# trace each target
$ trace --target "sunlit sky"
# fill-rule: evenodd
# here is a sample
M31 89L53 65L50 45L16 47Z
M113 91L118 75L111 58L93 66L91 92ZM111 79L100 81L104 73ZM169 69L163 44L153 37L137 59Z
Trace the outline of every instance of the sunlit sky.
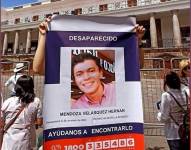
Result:
M44 0L1 0L1 7L8 8L6 7L11 7L23 5L24 4L37 2L42 1L46 1Z

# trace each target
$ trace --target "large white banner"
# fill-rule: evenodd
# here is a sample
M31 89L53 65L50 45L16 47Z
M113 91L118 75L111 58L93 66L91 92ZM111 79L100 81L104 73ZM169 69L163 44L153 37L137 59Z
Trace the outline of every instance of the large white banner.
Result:
M131 17L101 17L69 16L54 16L49 26L49 30L47 34L46 43L46 62L44 108L44 132L45 142L44 146L46 150L50 149L79 150L101 150L99 149L120 150L133 149L140 150L144 150L143 121L143 115L139 66L139 59L137 45L137 39L136 35L133 31L136 23L135 18Z

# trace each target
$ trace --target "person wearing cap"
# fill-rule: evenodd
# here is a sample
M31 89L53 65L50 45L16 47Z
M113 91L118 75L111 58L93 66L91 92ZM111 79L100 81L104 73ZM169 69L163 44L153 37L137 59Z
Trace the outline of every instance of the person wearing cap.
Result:
M20 76L21 77L23 75L23 71L25 67L24 64L25 63L17 63L16 66L13 71L14 73L14 75L13 75L6 81L5 86L9 88L11 91L11 96L15 96L15 92L14 87L15 89L16 82Z
M184 60L181 60L179 64L180 72L181 85L184 87L187 86L189 86L189 82L190 72L190 60L186 59L182 59Z

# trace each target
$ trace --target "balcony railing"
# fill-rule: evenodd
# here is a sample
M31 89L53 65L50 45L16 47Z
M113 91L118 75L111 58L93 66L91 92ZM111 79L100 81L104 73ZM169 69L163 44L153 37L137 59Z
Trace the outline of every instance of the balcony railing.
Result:
M77 8L81 10L79 13L75 13L76 8L69 10L60 10L58 13L62 15L80 15L96 13L107 11L118 10L127 8L127 9L131 7L140 7L150 5L154 5L162 3L165 3L171 1L181 1L179 0L123 0L119 2L107 3L109 4L104 4L104 9L101 7L99 7L103 5L94 5L89 7ZM41 14L43 15L38 15L38 19L36 20L33 19L33 16L29 16L21 17L19 22L15 23L15 18L11 20L2 21L1 24L1 25L5 26L6 25L12 25L16 24L32 22L39 21L45 20L43 19L48 15L46 14ZM53 12L49 13L51 14L55 13Z
M7 56L7 55L11 56L9 55L22 55L35 54L37 47L32 47L30 48L28 53L26 53L26 49L24 48L22 49L18 49L16 52L16 54L14 54L14 52L13 48L7 48L9 49L5 50L5 54L3 54Z
M175 41L172 37L171 39L166 39L158 40L158 48L163 48L167 49L170 48L175 48L179 47L180 48L184 48L188 49L190 46L190 38L188 37L183 37L181 41L182 42L180 46L176 46ZM144 39L146 40L142 40L143 44L143 48L151 48L151 40L149 39Z

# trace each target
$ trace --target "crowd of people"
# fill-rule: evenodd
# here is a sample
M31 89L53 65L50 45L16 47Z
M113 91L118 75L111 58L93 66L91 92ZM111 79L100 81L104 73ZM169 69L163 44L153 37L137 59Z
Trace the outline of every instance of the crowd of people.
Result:
M10 98L4 101L1 108L0 139L0 149L3 150L31 150L36 148L37 146L36 142L35 127L36 124L40 126L42 125L42 104L39 98L36 97L34 91L34 83L32 77L28 76L23 73L24 68L25 68L23 63L18 63L14 70L14 74L5 84L11 91ZM161 97L161 104L159 112L157 117L159 121L163 122L165 125L165 133L170 150L186 150L188 149L187 145L181 145L181 141L179 133L179 125L182 121L182 111L180 111L177 104L174 99L174 96L182 107L186 106L189 102L187 100L190 95L189 90L190 64L189 60L182 60L180 63L180 75L172 71L167 73L164 78L164 92ZM39 39L39 43L36 54L34 59L33 66L34 72L44 73L44 58L45 40L47 28L47 23L51 20L48 18L45 22L41 23L39 27L40 35ZM145 29L141 26L136 26L136 31L140 39L143 37ZM82 97L80 102L75 103L73 107L77 108L80 105L82 105ZM96 65L97 69L98 75L102 75L99 69ZM103 92L103 87L99 81L99 87ZM77 73L73 76L77 82ZM143 63L142 60L142 53L141 56L141 67ZM74 66L74 72L76 73L76 66ZM86 63L89 60L89 59L86 59Z

